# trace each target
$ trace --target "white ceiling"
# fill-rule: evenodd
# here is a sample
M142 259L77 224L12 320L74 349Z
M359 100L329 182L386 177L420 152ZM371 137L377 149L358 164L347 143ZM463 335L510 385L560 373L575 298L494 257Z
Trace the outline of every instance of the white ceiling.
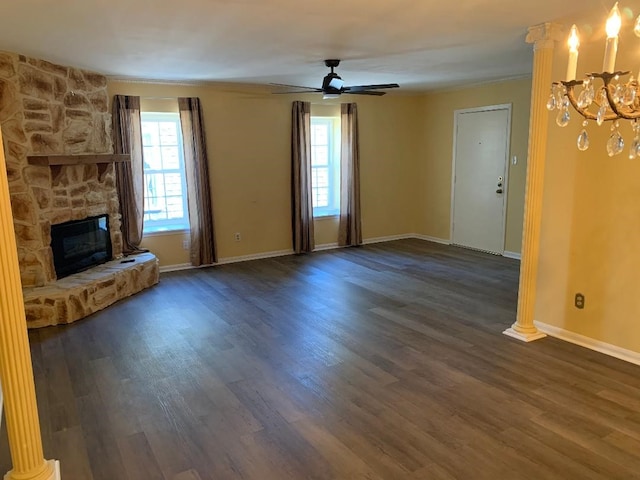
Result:
M326 57L343 59L338 71L347 85L398 82L405 90L423 90L523 76L531 73L532 47L524 41L528 26L596 11L604 19L613 2L602 0L459 0L455 2L424 0L270 0L110 0L6 0L0 3L0 49L101 72L114 77L157 80L231 82L265 84L274 82L318 87L328 70L322 62Z

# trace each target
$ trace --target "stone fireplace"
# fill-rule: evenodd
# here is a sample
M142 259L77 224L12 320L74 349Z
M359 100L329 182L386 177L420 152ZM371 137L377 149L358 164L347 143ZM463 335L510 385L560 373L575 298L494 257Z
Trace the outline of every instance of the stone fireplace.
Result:
M2 130L22 283L24 288L28 322L31 327L73 321L105 306L104 302L94 302L90 293L74 292L82 298L72 300L57 290L68 290L68 284L60 285L56 278L51 247L51 225L101 215L108 215L113 258L117 260L122 256L122 240L114 164L102 159L112 153L111 120L108 108L107 80L103 75L7 52L0 52L0 126ZM157 282L157 262L153 256L130 268L146 275L140 281L145 287ZM129 286L126 292L133 292L138 287L122 281ZM50 160L64 155L64 163ZM83 281L93 283L105 275ZM120 277L128 269L118 267ZM138 268L147 261L149 269ZM125 292L120 292L115 299L125 296ZM71 158L84 159L75 163Z
M51 225L51 246L57 280L107 262L113 259L107 214L94 217L88 217L84 219Z

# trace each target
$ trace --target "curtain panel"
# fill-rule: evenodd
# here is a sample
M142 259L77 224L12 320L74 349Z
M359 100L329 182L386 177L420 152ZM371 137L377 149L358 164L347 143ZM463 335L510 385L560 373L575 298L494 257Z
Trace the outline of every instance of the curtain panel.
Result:
M358 119L356 103L341 104L341 165L340 214L338 244L342 246L353 246L362 244L361 214L360 199L360 176Z
M293 249L296 254L311 252L314 248L314 231L311 176L311 107L310 102L294 101L292 107L292 126L291 149L292 177L292 219Z
M142 240L144 207L144 175L140 111L140 97L135 96L115 95L113 99L112 114L114 137L114 148L116 154L130 154L131 162L115 163L116 185L120 207L123 244L123 251L125 255L142 251L139 246Z
M183 139L185 163L190 230L190 259L193 266L208 265L217 262L217 256L214 232L214 226L205 135L200 102L196 96L189 98L178 98L178 102Z

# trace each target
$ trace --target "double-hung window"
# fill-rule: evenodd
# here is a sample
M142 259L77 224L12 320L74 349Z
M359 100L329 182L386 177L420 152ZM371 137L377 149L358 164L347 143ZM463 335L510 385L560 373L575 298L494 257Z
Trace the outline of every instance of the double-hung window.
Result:
M340 135L339 119L331 117L317 117L311 116L311 155L312 177L312 200L314 217L330 216L339 214L340 206Z
M144 233L167 231L184 230L189 228L183 148L179 113L159 113L141 112L143 147L144 173Z

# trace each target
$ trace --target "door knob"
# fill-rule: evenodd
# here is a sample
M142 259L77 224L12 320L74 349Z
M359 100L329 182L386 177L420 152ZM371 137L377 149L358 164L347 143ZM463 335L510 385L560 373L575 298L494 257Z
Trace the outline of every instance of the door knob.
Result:
M503 193L503 190L500 188L496 190L496 193L500 194Z

